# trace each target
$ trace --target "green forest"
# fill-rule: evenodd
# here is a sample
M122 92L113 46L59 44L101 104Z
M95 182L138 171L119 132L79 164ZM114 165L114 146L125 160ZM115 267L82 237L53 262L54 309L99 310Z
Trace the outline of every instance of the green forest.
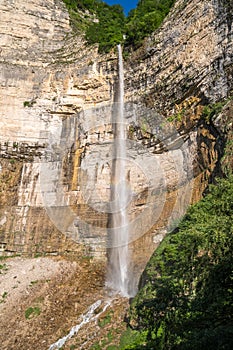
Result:
M124 43L125 46L135 48L139 47L142 43L144 38L149 35L159 27L169 12L175 1L176 0L139 0L136 8L130 11L127 17L124 15L124 11L121 5L113 5L111 6L100 0L63 0L66 5L69 12L74 30L78 32L78 33L83 32L88 44L99 44L99 53L108 52L119 43Z
M201 201L190 208L178 228L167 236L155 252L147 266L141 279L141 287L139 292L132 302L130 312L130 323L133 329L129 330L129 342L125 349L188 350L212 349L217 350L229 350L233 348L233 275L232 271L233 259L233 178L231 174L228 178L218 180L217 185L211 185L208 193Z

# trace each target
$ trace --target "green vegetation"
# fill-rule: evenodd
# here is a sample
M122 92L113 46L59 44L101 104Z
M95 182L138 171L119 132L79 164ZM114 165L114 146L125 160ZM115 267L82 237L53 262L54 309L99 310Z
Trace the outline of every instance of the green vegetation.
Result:
M123 9L120 5L113 5L111 6L100 0L63 0L65 3L69 12L74 29L79 33L84 32L86 40L90 44L99 43L99 52L109 52L111 48L122 42L123 38L125 23L125 18L124 14Z
M98 323L98 324L101 328L110 323L111 321L112 315L112 311L111 311L109 312L108 312L104 318L99 320Z
M233 260L232 250L233 246L233 177L231 176L227 179L218 180L217 185L210 187L209 192L203 200L191 207L177 229L166 237L152 257L142 277L141 283L142 287L132 303L131 308L131 323L137 325L128 339L132 339L123 349L191 350L202 349L229 350L233 348L233 276L232 272Z
M25 312L25 318L27 319L31 319L32 317L40 315L41 311L39 307L30 307L26 309Z
M111 48L122 42L123 38L125 22L125 17L123 12L123 8L119 5L111 5L113 6L108 5L101 1L96 9L96 14L98 18L99 22L97 23L93 23L87 28L86 33L86 38L89 44L99 43L99 52L109 52Z
M4 291L2 295L0 300L0 304L5 302L6 298L7 298L8 292Z
M6 260L8 257L6 256L0 256L0 261Z
M231 96L226 99L222 101L204 106L202 113L202 117L207 121L205 122L210 122L212 119L220 114L223 108L227 103L231 101L233 97Z
M233 132L227 141L225 147L225 153L221 160L223 172L229 176L230 175L232 175L233 171L233 156L232 158L233 150Z
M135 48L141 45L144 38L150 34L159 27L176 0L139 0L136 9L130 11L129 15L126 19L121 5L113 5L111 6L100 0L63 0L66 5L70 15L73 26L76 32L80 33L81 32L85 33L86 40L90 44L99 43L99 52L109 52L117 44L124 42L127 47L131 46ZM124 36L127 38L124 40Z
M3 272L8 270L7 266L4 262L4 264L0 264L0 275L2 272L3 270Z
M33 105L37 102L33 100L29 101L24 101L23 105L25 106L23 107L33 107Z
M38 283L38 280L34 280L36 281L31 281L29 285L30 287Z
M167 120L169 122L175 122L173 121L181 122L185 114L185 113L184 109L183 111L177 112L178 113L174 114L173 115L168 117Z
M0 261L4 261L8 259L15 258L13 257L18 257L21 255L19 254L13 254L15 255L4 256L0 256Z
M91 350L101 350L101 345L98 344L100 343L96 343L92 345L90 349Z
M132 45L133 47L137 47L141 45L142 41L145 37L149 35L159 27L169 12L175 1L176 0L156 0L158 1L150 0L139 0L136 9L131 10L127 19L126 28L126 45Z
M80 0L63 0L69 12L70 16L71 22L75 31L79 33L85 31L89 24L92 19L93 21L93 11L92 6L95 2L96 1ZM86 12L87 9L90 12Z
M205 122L210 122L214 116L216 116L220 114L223 108L226 103L226 101L222 102L219 102L214 104L208 105L207 105L203 108L202 117L207 121Z
M131 349L137 348L138 345L142 345L145 344L145 343L147 332L141 331L143 332L139 332L135 330L128 328L122 335L118 349L120 350Z

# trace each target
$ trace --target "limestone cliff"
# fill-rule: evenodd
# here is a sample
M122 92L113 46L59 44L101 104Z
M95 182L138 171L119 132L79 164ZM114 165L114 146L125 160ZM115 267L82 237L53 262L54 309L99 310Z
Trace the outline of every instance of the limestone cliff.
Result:
M40 169L43 163L42 158L51 154L48 149L53 142L58 143L61 137L62 129L69 124L71 119L81 110L102 102L111 100L112 90L111 79L107 73L102 74L100 66L103 58L98 56L96 48L86 49L82 38L73 35L69 22L68 14L62 1L48 1L36 0L25 3L18 1L1 1L0 7L1 17L0 32L1 38L0 61L1 68L0 79L0 115L1 141L0 139L1 165L1 242L3 250L25 252L55 252L75 249L73 242L67 242L67 237L59 232L51 222L46 214L40 187ZM104 62L103 67L108 69L108 63ZM14 177L14 188L11 182ZM73 130L74 135L78 131Z
M202 104L215 102L225 98L232 93L232 77L233 73L232 62L233 56L232 37L233 6L232 1L224 0L212 0L208 1L200 0L191 1L177 0L174 7L160 29L151 36L138 51L132 54L127 71L128 75L127 84L127 97L133 99L136 90L136 96L140 93L141 99L149 106L155 106L166 114L172 111L173 107L188 97L193 96L200 97Z
M109 183L111 174L113 127L112 116L117 105L117 58L114 52L107 55L98 55L96 47L86 47L82 37L74 35L70 26L68 14L62 2L57 0L33 0L23 3L19 0L9 1L1 0L0 7L1 20L0 25L1 44L0 55L0 117L1 137L0 152L1 156L0 189L0 241L3 252L44 253L63 253L67 251L77 251L85 246L88 254L105 257L107 244L108 205L110 195ZM125 65L125 106L128 128L128 174L131 186L130 218L133 226L131 243L136 269L141 269L158 243L184 212L190 203L199 199L211 175L217 171L219 160L223 150L224 138L215 126L204 121L201 117L203 105L225 99L232 94L232 3L222 0L200 0L190 1L178 0L174 8L160 29L150 37L138 51L130 54Z

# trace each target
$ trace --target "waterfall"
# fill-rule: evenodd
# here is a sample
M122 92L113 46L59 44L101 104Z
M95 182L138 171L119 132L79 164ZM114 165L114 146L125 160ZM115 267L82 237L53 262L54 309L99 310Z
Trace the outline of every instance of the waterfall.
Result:
M115 103L115 112L113 113L114 139L114 152L112 168L111 201L112 206L111 207L109 235L110 246L108 256L108 268L107 285L112 289L127 297L131 296L129 274L129 249L128 245L129 237L129 226L127 214L127 205L129 194L126 172L126 125L124 113L124 78L123 63L121 45L118 45L118 64L119 78L117 103Z

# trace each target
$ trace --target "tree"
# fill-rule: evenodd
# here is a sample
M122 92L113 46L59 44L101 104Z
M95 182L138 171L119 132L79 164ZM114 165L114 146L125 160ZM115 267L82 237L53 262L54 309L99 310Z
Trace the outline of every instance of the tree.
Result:
M131 308L131 318L137 321L137 331L147 332L147 346L160 350L193 350L200 349L230 350L233 345L233 275L232 271L233 261L232 251L233 247L233 177L217 181L217 186L211 186L208 195L198 203L189 209L184 219L176 230L167 236L153 255L144 273L142 287L133 302Z

